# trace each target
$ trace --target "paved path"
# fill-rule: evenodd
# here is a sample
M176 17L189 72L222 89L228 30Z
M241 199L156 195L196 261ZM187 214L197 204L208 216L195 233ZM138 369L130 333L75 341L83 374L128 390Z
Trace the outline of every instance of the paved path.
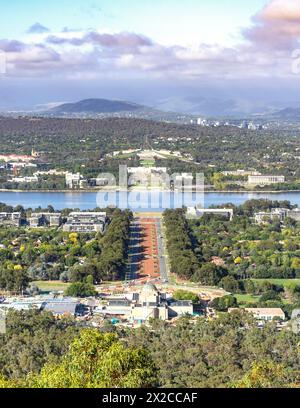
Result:
M168 282L166 259L164 237L163 239L162 222L161 217L139 215L132 220L130 230L129 259L126 276L126 281L150 280L157 281L164 283Z

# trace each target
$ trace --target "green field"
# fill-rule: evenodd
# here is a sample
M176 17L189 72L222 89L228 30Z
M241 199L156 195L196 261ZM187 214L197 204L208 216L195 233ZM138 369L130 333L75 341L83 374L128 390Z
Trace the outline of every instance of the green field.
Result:
M44 292L59 291L64 291L68 288L69 284L58 281L34 281L33 284L35 284L40 290Z
M300 286L300 279L250 279L257 284L261 284L266 281L272 284L276 285L280 285L286 288L290 288L295 286L298 285ZM260 297L261 296L257 296L249 294L234 294L239 304L249 303L253 303L254 304L258 302ZM288 301L284 300L283 301L284 303L288 303Z
M259 284L260 283L262 283L266 281L271 283L272 284L277 285L281 285L284 287L293 287L297 285L300 285L300 279L252 279L252 281Z
M239 304L248 303L252 303L254 304L258 302L260 297L261 296L256 296L249 294L235 294L234 296L237 300Z
M155 165L155 160L153 159L149 159L147 160L141 160L140 162L141 166L146 167L154 167Z

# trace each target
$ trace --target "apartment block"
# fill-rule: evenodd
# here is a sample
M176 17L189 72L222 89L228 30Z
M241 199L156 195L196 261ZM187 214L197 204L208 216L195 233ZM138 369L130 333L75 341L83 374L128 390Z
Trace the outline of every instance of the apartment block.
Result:
M62 221L61 213L32 213L31 216L28 221L31 228L35 228L47 226L54 227L58 227L61 225Z
M10 213L6 212L1 212L0 215L0 225L3 226L14 226L19 227L21 223L21 213L17 212Z
M90 232L99 232L103 233L105 229L106 221L106 212L71 212L68 217L65 225L64 223L63 230L69 232L89 233Z

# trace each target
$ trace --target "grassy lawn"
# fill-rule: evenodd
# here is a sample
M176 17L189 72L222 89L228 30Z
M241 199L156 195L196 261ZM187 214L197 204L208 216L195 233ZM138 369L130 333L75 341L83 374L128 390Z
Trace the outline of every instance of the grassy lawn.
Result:
M262 283L266 281L276 285L281 285L285 287L292 287L298 285L300 285L300 279L252 279L252 281L259 284L260 283Z
M239 304L248 303L254 303L254 304L258 302L260 297L261 296L256 296L249 294L236 294L233 296L235 296Z
M141 160L140 162L141 166L146 167L154 167L155 165L155 160L148 159L150 160Z
M32 283L35 284L40 290L44 292L59 291L64 291L68 288L69 284L58 281L36 281Z

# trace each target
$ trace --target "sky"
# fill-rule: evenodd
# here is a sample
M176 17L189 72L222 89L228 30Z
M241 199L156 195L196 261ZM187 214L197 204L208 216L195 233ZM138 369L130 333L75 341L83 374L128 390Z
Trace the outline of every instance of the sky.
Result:
M299 103L300 71L300 0L122 0L53 0L49 1L33 0L0 0L0 107L35 106L77 100L89 97L103 97L129 100L169 109L187 110L205 100L239 101L240 107L252 109L255 105Z

